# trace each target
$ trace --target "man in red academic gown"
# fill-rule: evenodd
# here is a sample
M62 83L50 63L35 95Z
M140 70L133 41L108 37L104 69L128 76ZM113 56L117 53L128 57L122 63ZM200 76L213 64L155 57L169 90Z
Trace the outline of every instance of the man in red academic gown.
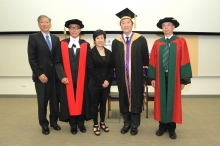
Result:
M59 78L63 84L61 85L60 102L60 115L59 117L60 121L70 122L69 123L71 127L71 134L77 134L77 125L81 132L85 133L86 129L84 125L84 120L89 119L91 115L90 113L91 109L90 105L90 101L87 84L86 58L90 47L89 43L79 38L79 33L80 35L81 30L84 26L81 20L75 19L66 21L65 27L69 29L70 37L61 41L61 47L57 53L56 58L56 70Z
M189 56L188 50L186 42L184 38L173 35L173 30L179 26L179 22L172 17L167 17L163 19L160 19L156 26L161 29L162 29L165 36L155 41L151 52L149 65L148 72L148 76L151 80L151 85L155 88L154 111L154 116L155 120L159 121L159 128L156 133L157 136L161 136L165 132L168 130L170 139L174 139L178 138L175 132L176 127L176 123L182 124L181 95L181 91L185 85L191 83L192 74Z

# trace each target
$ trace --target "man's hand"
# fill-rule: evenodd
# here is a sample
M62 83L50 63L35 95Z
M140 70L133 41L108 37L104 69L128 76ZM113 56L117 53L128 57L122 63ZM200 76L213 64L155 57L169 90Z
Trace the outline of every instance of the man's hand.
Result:
M64 84L68 84L69 82L67 78L65 77L61 79L61 82Z
M183 84L181 84L181 90L186 86Z
M155 88L155 80L152 80L151 83L152 87Z
M109 85L109 83L106 79L102 85L103 88L107 88Z
M48 81L48 79L45 74L42 74L38 77L39 79L42 83L47 83Z

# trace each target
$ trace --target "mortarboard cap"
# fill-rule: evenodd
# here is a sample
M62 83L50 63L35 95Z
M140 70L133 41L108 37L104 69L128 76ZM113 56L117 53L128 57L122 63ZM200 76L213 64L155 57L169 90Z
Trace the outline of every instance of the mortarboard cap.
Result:
M131 19L131 21L134 17L134 28L136 28L136 19L137 15L133 13L130 9L126 8L125 9L116 14L116 16L120 18L121 20L126 19Z

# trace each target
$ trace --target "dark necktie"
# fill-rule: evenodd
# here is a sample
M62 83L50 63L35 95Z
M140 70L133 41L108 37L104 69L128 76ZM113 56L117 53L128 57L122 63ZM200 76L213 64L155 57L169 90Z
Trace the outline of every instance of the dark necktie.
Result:
M49 42L49 37L50 36L46 35L46 41L48 46L50 50L51 52L52 50L52 46L50 40Z
M130 43L129 42L129 37L126 37L126 44Z
M168 66L169 56L169 39L166 39L166 42L163 54L163 67L165 72L169 71L168 70Z

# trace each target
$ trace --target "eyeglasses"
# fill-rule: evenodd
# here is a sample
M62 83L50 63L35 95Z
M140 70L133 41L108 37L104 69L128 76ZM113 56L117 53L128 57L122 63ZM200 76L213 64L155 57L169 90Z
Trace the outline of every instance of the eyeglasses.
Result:
M79 30L81 28L78 26L70 26L69 29L72 30Z

